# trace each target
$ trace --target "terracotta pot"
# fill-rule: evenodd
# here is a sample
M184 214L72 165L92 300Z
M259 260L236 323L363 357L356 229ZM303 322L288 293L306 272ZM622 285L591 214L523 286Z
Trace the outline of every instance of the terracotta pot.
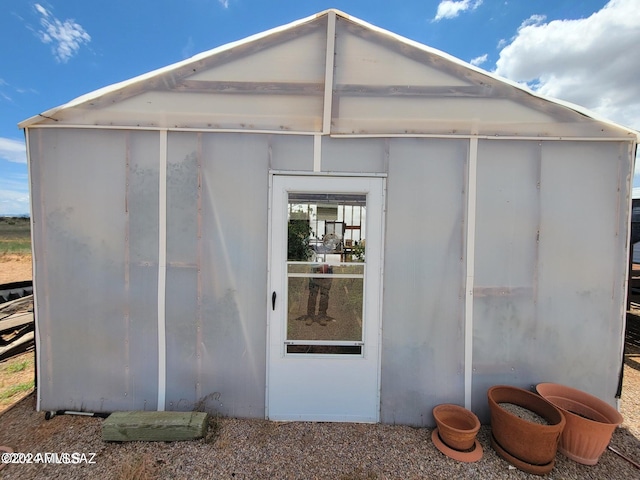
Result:
M474 413L460 406L451 404L443 404L436 406L433 410L433 415L435 419L440 437L445 444L453 449L462 451L470 449L474 446L476 436L480 428L480 421Z
M587 465L595 465L608 445L614 430L623 420L622 415L613 407L596 397L579 390L559 384L549 383L541 383L535 387L539 394L562 410L566 419L566 425L561 438L559 449L565 456L579 463Z
M499 455L521 470L540 475L548 473L553 468L561 434L565 425L565 419L561 411L543 398L532 392L520 388L509 386L494 386L489 389L487 393L491 416L492 444ZM498 403L510 403L522 407L535 413L547 421L548 425L538 424L521 418L500 407Z

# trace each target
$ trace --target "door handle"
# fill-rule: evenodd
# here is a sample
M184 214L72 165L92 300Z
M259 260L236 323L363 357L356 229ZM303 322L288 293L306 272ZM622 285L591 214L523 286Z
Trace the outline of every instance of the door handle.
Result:
M272 294L272 299L271 297L272 303L272 310L275 310L275 304L277 295L275 291Z

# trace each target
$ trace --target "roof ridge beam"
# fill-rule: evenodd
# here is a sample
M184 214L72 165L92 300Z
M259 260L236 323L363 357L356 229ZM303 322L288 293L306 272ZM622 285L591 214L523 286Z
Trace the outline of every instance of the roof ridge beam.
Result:
M333 88L335 69L335 53L336 31L336 11L330 10L327 15L327 42L325 62L325 79L324 102L322 134L331 134L333 93Z

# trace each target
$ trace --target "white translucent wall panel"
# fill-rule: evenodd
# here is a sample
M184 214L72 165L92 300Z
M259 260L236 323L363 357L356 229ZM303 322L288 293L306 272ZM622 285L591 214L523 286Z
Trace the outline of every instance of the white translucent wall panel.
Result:
M201 303L198 298L199 276L198 263L201 258L201 246L198 240L199 204L200 192L199 187L199 139L202 134L190 133L170 133L168 137L167 160L167 215L166 252L167 258L165 308L166 342L166 393L165 408L169 410L190 410L197 400L197 388L199 383L201 346L198 342L202 319L199 314Z
M321 170L324 172L347 172L370 173L384 173L387 169L387 152L385 140L372 138L362 139L342 139L325 136L322 139L322 153Z
M332 124L332 133L337 134L364 133L371 134L391 133L470 134L493 135L598 137L610 134L622 136L611 128L576 114L572 122L535 108L534 102L530 105L503 98L470 98L449 96L441 98L430 96L420 97L385 95L373 96L338 94L334 103L340 107L334 109Z
M266 39L242 46L240 54L232 55L220 55L219 64L213 59L214 67L206 69L188 77L190 80L209 81L271 82L305 82L324 83L324 78L326 47L326 18L318 20L283 37L282 40L296 40L283 43L275 43L265 48L266 44L274 40Z
M184 266L170 266L167 271L167 409L190 410L197 403L208 411L242 417L264 417L266 324L267 220L269 140L268 135L200 134L170 134L169 139L170 162L180 164L185 170L179 182L167 182L185 207L183 214L190 219L181 224L185 227L175 233L176 242L182 237L186 245L195 246ZM203 188L194 200L192 191L198 184L198 176ZM196 268L191 268L190 261L196 262ZM203 233L198 241L198 227ZM189 212L188 202L194 202ZM168 229L174 228L168 220Z
M155 410L157 406L158 348L157 333L158 277L158 238L159 178L159 134L155 132L134 131L126 133L128 155L127 200L129 252L125 251L125 262L128 267L125 271L124 286L129 310L125 312L125 320L128 320L128 336L124 339L128 349L127 368L129 389L127 397L129 402L123 409L134 410Z
M541 174L541 219L539 252L537 337L538 353L535 359L544 380L563 383L588 392L612 403L617 389L624 329L624 291L625 271L628 258L624 248L627 240L628 191L627 182L631 171L628 147L622 143L543 143Z
M313 171L314 155L314 140L312 136L289 135L271 135L269 138L269 145L271 154L270 163L270 168L276 170L303 171Z
M126 318L127 296L125 291L126 213L127 142L125 133L112 131L43 129L30 131L31 161L34 191L34 221L37 310L39 333L40 385L41 408L48 410L64 409L96 411L108 411L132 407L131 372L127 363L129 348L125 341L128 335Z
M167 179L167 256L168 266L196 268L198 248L197 240L198 230L198 205L199 191L198 152L198 141L199 135L195 133L171 133L168 140Z
M430 85L434 86L451 85L460 86L472 84L470 82L404 54L402 52L411 54L415 49L411 47L401 46L398 41L379 35L373 35L361 27L338 17L336 27L335 82L337 85L346 84L375 85ZM421 58L427 58L427 54L420 52Z
M417 425L433 425L432 408L439 403L464 404L464 335L463 331L464 279L464 215L466 203L465 190L468 141L418 139L392 139L390 143L389 173L387 200L384 279L381 391L381 422Z
M150 91L102 108L93 108L88 104L61 112L60 121L64 123L110 125L192 128L226 128L256 130L267 130L317 131L321 129L323 98L321 94L307 95L294 93L278 95L258 94L227 94L215 92L195 93L188 92Z
M166 301L165 305L166 339L166 386L165 409L184 411L194 409L198 400L202 398L201 390L202 358L202 344L200 335L202 330L201 307L198 297L198 277L196 268L182 268L175 266L168 266L166 276Z
M533 96L495 78L417 46L405 44L402 40L366 29L338 17L336 29L334 84L334 97L332 105L332 134L345 134L424 133L541 136L601 137L611 135L628 138L629 134L592 120L571 110Z
M538 255L537 240L540 217L540 146L538 142L506 141L480 141L478 150L475 255L475 279L473 301L473 348L472 409L485 422L489 421L486 393L489 387L498 384L508 384L527 388L543 376L536 358L545 349L536 342L541 326L537 320L535 300Z
M218 412L228 415L264 418L266 357L267 253L268 153L268 137L264 135L228 135L206 135L203 140L204 170L203 232L208 240L203 257L203 307L205 321L203 334L205 349L204 361L207 366L203 373L203 393L214 394L210 399Z

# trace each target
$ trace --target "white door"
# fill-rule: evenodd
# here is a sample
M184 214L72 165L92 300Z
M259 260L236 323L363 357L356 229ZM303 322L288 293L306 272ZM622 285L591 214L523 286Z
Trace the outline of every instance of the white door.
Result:
M379 398L382 241L383 237L384 179L365 177L274 176L272 184L271 229L271 248L267 401L267 418L275 420L377 422L379 418Z

